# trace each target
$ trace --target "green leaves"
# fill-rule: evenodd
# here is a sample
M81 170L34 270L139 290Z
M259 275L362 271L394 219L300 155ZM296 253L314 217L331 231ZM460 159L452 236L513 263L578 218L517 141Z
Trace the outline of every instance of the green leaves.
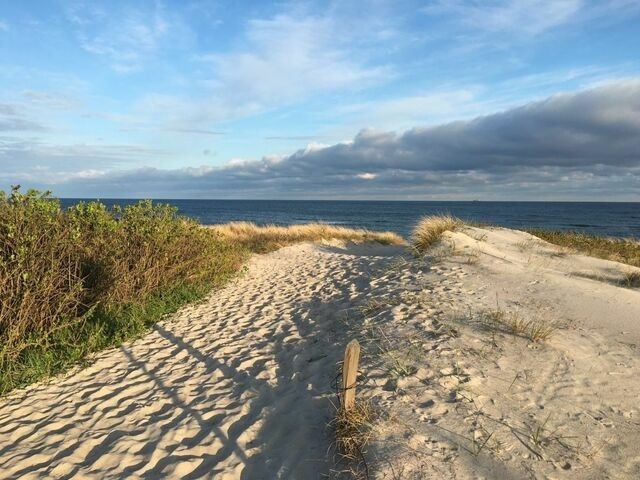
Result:
M0 191L0 393L28 381L56 372L90 352L140 334L161 315L194 298L193 293L202 294L211 286L223 283L239 269L247 253L245 249L222 239L215 232L200 227L198 223L180 216L174 207L145 200L125 207L109 207L98 201L83 202L65 210L50 193L30 190L23 194L16 186L9 194Z

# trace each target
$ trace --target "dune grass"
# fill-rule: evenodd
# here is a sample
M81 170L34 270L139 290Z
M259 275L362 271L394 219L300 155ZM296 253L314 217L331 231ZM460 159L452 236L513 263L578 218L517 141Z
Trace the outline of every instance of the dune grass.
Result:
M334 226L320 223L286 226L269 225L261 226L248 222L235 222L226 224L209 227L224 239L251 249L252 251L263 252L269 251L299 242L327 240L331 239L346 240L357 242L375 242L386 245L402 245L406 243L403 238L393 232L376 232L363 229L356 229Z
M539 229L528 229L527 232L550 243L590 256L608 260L616 261L640 268L640 241L633 239L627 239L613 238L570 231L555 231Z
M458 218L448 215L435 215L423 217L416 226L413 231L411 239L413 248L419 253L423 253L440 240L444 232L449 231L453 231L463 225L463 222Z
M525 338L533 342L542 342L548 340L555 333L558 328L557 324L544 318L530 319L515 311L506 311L499 307L495 309L485 312L483 320L487 328Z
M58 200L45 193L29 190L26 194L15 188L8 194L0 191L0 394L61 372L86 359L89 354L144 334L152 324L186 304L200 299L238 273L251 253L269 251L292 242L333 238L400 244L401 240L397 235L315 225L290 227L259 227L242 224L204 228L195 221L179 216L172 206L143 201L123 208L110 208L99 202L82 203L64 210Z
M626 272L622 280L623 285L629 288L640 288L640 272L636 271Z
M334 429L336 448L336 452L347 465L347 470L343 471L346 477L355 478L368 478L368 469L365 458L366 453L365 449L372 435L377 415L376 411L371 402L367 400L358 400L349 411L337 406L335 416L329 425Z

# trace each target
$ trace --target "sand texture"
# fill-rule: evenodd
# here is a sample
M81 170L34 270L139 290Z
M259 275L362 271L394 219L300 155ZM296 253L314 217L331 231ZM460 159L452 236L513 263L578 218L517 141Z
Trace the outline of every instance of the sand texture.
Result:
M566 253L524 233L501 229L466 229L450 234L424 258L415 258L400 247L361 246L338 244L301 244L252 258L244 274L200 304L183 309L142 338L96 356L90 366L11 394L0 401L0 478L178 478L315 479L341 476L340 471L363 466L338 460L329 423L334 413L334 386L346 343L356 337L363 351L357 398L371 402L379 413L365 457L371 478L621 478L640 478L640 290L622 287L620 281L631 267ZM536 343L488 320L496 311L556 327L548 339Z
M378 423L367 461L373 478L628 479L640 478L640 348L640 290L619 286L631 266L570 254L525 233L502 229L465 228L445 235L445 240L424 259L398 262L401 280L392 281L397 272L387 273L387 282L401 285L397 292L390 288L389 303L360 321L369 326L368 351L374 352L373 345L382 346L382 355L372 355L364 369L369 377L366 394L380 406L384 418ZM548 339L534 343L492 320L498 310L504 317L531 321L535 325L556 327Z

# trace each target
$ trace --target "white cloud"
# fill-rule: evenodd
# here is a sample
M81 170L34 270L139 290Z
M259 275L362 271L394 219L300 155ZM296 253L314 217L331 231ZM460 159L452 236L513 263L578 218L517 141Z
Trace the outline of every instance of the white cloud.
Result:
M269 19L255 19L248 22L244 45L228 53L199 56L195 59L211 68L211 95L207 107L199 114L213 120L231 118L259 112L307 98L315 94L345 89L357 90L388 78L391 74L390 69L383 66L370 67L363 61L358 61L352 51L338 40L341 33L335 21L329 17L295 17L287 15L278 15Z
M446 90L439 90L398 97L386 100L373 101L337 106L332 112L332 116L340 116L348 119L350 124L367 124L376 128L386 128L397 129L406 128L417 123L422 124L431 124L448 120L452 118L461 118L482 113L478 101L478 94L481 90L477 87L468 87Z
M190 94L147 93L133 106L134 114L147 123L156 123L158 118L162 119L166 127L175 130L209 129L210 124L256 115L300 102L319 95L359 91L388 79L394 74L389 66L369 66L364 55L355 50L340 20L330 16L290 15L275 15L271 18L249 20L244 31L229 50L223 53L201 53L191 58L196 66Z
M369 173L368 172L364 173L361 173L356 175L356 177L357 177L364 180L374 180L378 175L373 173Z
M440 0L424 8L423 12L433 15L449 14L462 23L480 30L499 32L522 33L534 35L567 22L575 16L583 5L583 0L516 0L495 0L484 2L474 3L458 0Z
M5 21L1 21L0 19L0 32L5 32L9 31L9 26Z
M68 93L53 91L25 90L20 93L32 106L46 109L57 110L72 110L77 109L82 106L81 100L75 96Z
M80 46L88 52L106 59L113 70L123 74L135 72L143 69L145 64L158 50L162 42L168 35L170 25L163 10L158 3L152 11L141 11L130 9L120 12L111 12L108 16L105 11L96 7L90 7L83 4L75 4L67 8L67 19L77 27L77 35Z

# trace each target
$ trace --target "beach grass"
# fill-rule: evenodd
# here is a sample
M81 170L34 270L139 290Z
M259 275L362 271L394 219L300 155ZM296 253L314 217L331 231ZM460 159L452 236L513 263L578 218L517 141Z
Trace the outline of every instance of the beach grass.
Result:
M224 239L244 246L256 252L264 252L269 251L299 242L316 241L335 239L357 242L375 242L385 245L402 245L406 243L402 237L392 232L377 232L364 229L356 229L341 227L320 223L316 223L288 226L268 225L260 226L250 222L234 222L215 226L209 227Z
M623 239L589 234L580 232L536 229L526 229L527 232L550 243L590 256L623 263L640 268L640 242L636 239Z
M356 478L368 478L365 456L365 448L372 436L377 414L373 404L367 400L358 400L349 411L338 406L335 416L330 424L334 431L337 453L349 466L345 477Z
M459 219L450 215L435 215L422 218L413 230L411 239L413 248L419 253L423 253L439 241L445 231L453 231L463 225L463 222Z
M497 308L484 313L484 321L487 328L507 333L527 339L533 342L542 342L551 338L558 328L556 323L544 318L526 318L517 311L507 311L497 306Z
M109 207L99 202L83 202L67 209L62 208L59 201L46 192L29 191L24 193L15 187L10 193L0 192L0 394L61 372L86 359L90 353L114 346L144 334L157 321L188 303L201 299L213 289L224 284L241 270L247 258L254 252L266 252L291 243L335 238L397 244L402 240L398 235L318 225L286 227L260 227L241 224L204 228L195 221L178 215L175 207L143 201L124 207Z

